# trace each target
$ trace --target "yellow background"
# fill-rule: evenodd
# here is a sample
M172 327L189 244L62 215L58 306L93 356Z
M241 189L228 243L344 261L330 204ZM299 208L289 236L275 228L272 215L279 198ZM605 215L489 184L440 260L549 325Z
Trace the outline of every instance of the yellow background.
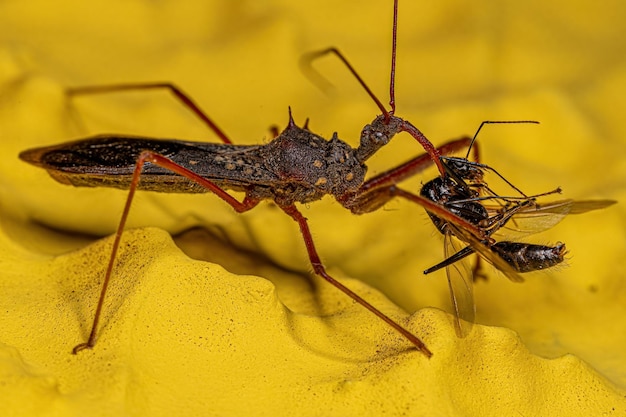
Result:
M201 224L221 239L215 241L199 230L176 239L192 256L224 265L189 260L161 229L135 229L126 236L96 348L72 357L69 350L86 337L111 240L94 240L115 230L125 195L124 191L67 188L17 159L20 150L106 132L215 141L210 132L163 92L66 99L63 87L137 81L174 81L193 96L237 144L268 142L270 125L285 126L290 105L298 124L309 118L312 130L328 138L334 132L356 147L361 128L379 112L339 63L328 58L317 66L337 88L326 97L301 74L297 59L305 52L333 45L342 49L384 103L388 92L391 2L383 2L123 1L63 2L23 1L0 4L0 252L0 404L25 415L381 415L614 415L625 413L626 288L624 282L624 211L621 204L601 212L572 217L533 240L538 243L565 241L570 251L567 266L528 276L526 284L512 284L498 274L476 285L477 323L505 328L477 326L467 339L456 339L448 316L431 307L445 308L448 296L443 272L426 279L420 271L442 259L442 243L420 207L397 201L376 213L355 217L329 198L300 208L310 222L321 256L332 273L385 312L402 321L435 352L429 361L381 322L324 282L308 285L309 264L295 223L267 203L241 216L213 196L139 194L131 215L130 227L155 226L175 233ZM566 197L624 199L624 141L626 8L621 1L446 2L404 1L400 6L397 94L397 113L419 127L436 145L474 131L482 120L540 119L542 125L490 126L479 136L484 160L530 194L562 186ZM421 151L411 138L403 134L372 159L369 172L378 173ZM405 185L413 191L435 174L431 171Z

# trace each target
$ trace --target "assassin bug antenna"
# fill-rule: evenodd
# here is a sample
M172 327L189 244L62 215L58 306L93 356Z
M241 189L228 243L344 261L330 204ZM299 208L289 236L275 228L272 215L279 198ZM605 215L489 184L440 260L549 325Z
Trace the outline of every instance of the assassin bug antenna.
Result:
M393 13L392 38L392 48L391 61L390 82L389 93L390 99L389 103L390 105L390 109L389 113L394 115L395 111L395 82L396 68L397 46L397 33L398 11L398 1L394 0Z

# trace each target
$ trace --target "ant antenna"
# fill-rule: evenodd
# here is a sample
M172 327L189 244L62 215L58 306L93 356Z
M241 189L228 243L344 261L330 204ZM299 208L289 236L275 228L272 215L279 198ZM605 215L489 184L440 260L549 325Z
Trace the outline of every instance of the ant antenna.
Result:
M478 135L482 128L486 124L519 124L526 123L539 124L539 121L527 120L521 120L517 121L483 121L480 125L472 139L469 146L466 154L465 159L468 159L470 152L475 141Z

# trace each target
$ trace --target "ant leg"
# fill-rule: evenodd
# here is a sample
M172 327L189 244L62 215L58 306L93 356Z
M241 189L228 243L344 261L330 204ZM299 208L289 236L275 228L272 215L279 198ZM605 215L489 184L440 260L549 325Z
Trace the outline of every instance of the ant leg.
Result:
M417 349L430 358L432 354L422 341L410 332L373 306L327 273L317 253L309 227L306 219L297 209L293 204L286 206L280 206L281 209L298 223L301 233L303 237L310 261L316 274L320 276L361 305L381 319L402 335L417 347Z
M427 275L440 269L446 267L455 263L470 255L474 252L471 246L467 246L462 249L458 251L439 263L423 271L424 275Z
M169 90L174 96L178 100L191 111L200 119L226 144L231 144L232 142L224 132L207 115L191 98L188 94L184 92L178 87L172 83L166 82L161 82L157 83L116 84L112 85L75 87L66 89L68 95L74 95L100 93L105 93L123 91L154 90Z
M131 205L140 180L142 168L146 162L154 164L185 177L195 182L211 191L231 206L239 213L250 210L258 204L259 200L246 196L242 202L237 200L221 188L214 183L175 163L166 157L150 151L143 151L137 159L126 201L115 236L112 249L97 305L89 337L87 341L78 345L73 348L72 353L75 354L85 349L95 347L97 330L106 294L111 277L116 257L120 244L121 239L130 210Z

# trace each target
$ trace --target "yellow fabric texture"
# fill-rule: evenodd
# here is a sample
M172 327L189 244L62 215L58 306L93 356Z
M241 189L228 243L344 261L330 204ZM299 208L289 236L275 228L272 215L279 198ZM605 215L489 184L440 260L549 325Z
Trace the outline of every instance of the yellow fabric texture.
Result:
M380 112L337 59L325 58L314 65L335 87L325 95L302 75L297 62L302 53L330 46L340 47L383 102L387 103L392 2L320 1L51 2L31 0L0 5L0 401L4 415L49 416L283 415L366 416L578 416L626 414L626 308L624 212L622 203L600 212L571 216L549 231L527 239L539 243L566 242L570 253L565 266L528 275L525 284L513 284L495 271L474 286L478 321L469 337L457 339L447 307L448 295L444 272L426 278L420 272L443 259L442 240L420 207L399 200L372 214L355 217L330 198L299 207L309 221L319 251L331 274L422 338L435 355L428 359L381 321L322 280L308 276L311 269L296 224L270 203L239 216L215 196L139 193L133 206L94 349L71 355L71 348L87 337L125 191L70 188L16 158L19 151L105 132L197 140L218 141L210 131L164 92L141 92L67 98L66 87L131 82L172 81L190 93L236 144L260 144L271 140L270 125L286 126L288 105L299 125L310 117L309 128L329 139L333 132L356 147L361 128ZM482 120L540 120L540 125L487 126L479 137L483 160L531 195L561 186L567 199L609 198L624 201L626 77L626 5L620 1L546 1L506 2L448 0L437 2L402 1L400 7L396 114L418 126L435 145L474 132ZM370 161L370 175L379 173L423 151L409 135L400 135ZM436 174L432 169L402 185L413 192Z

